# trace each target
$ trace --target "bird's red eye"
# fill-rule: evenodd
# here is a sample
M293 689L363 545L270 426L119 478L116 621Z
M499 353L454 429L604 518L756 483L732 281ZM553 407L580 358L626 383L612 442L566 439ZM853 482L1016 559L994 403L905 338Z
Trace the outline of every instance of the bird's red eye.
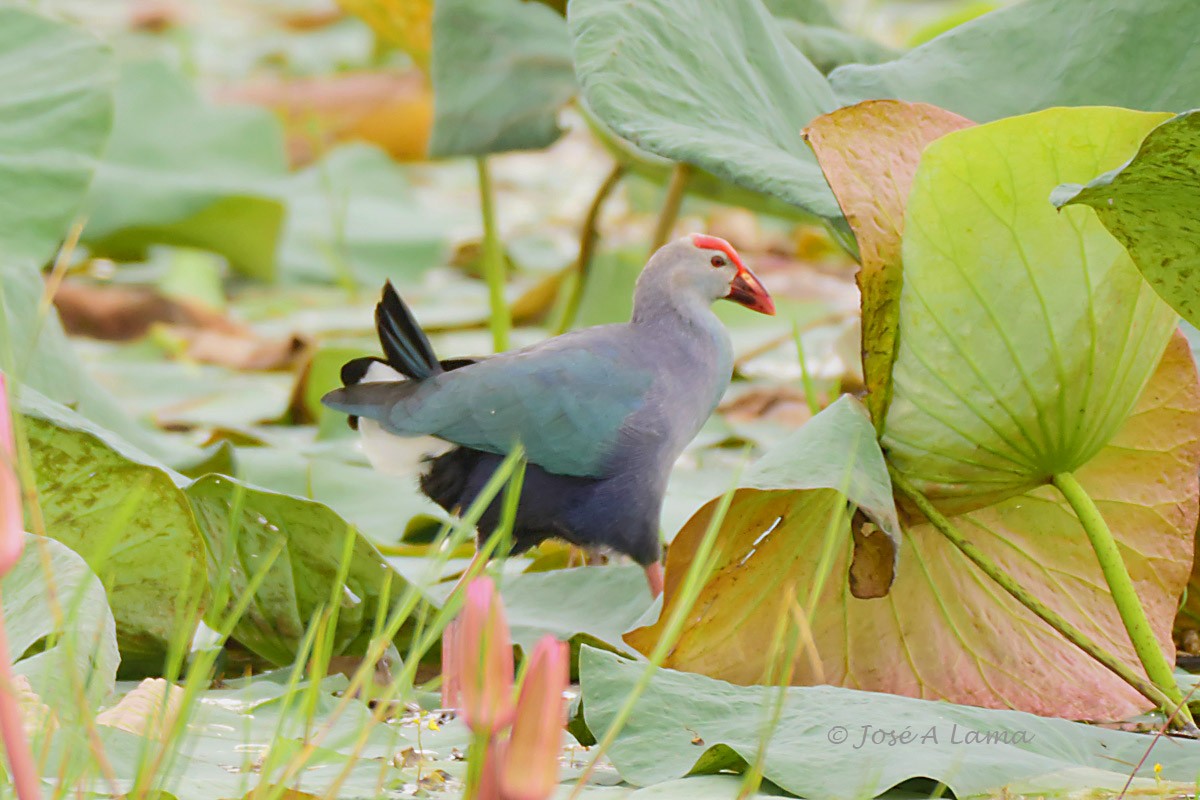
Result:
M722 256L718 255L715 255L709 260L713 267L719 268L725 266L727 263L726 259Z

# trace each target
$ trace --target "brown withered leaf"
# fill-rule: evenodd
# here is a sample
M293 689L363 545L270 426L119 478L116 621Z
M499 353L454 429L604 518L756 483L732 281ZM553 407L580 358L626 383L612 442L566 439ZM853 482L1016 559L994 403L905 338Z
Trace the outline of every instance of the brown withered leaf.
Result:
M860 511L856 510L851 522L851 531L853 542L853 550L848 574L849 588L854 597L860 599L880 598L886 596L895 579L896 549L891 539L885 535Z
M103 285L67 279L57 287L53 301L68 334L106 340L131 340L145 335L154 324L162 323L172 325L209 328L233 333L240 327L222 315L199 306L169 298L150 288L142 287Z
M70 334L100 339L123 341L140 338L156 325L166 325L178 340L185 355L195 361L244 370L290 369L306 348L307 340L298 335L279 338L262 337L252 329L220 313L196 304L167 297L148 287L108 286L67 279L58 286L54 301L65 329Z
M161 678L147 678L111 708L101 711L96 717L96 724L120 729L136 735L161 741L170 730L182 708L184 689Z
M194 328L181 331L187 342L187 354L189 358L202 363L216 364L242 370L266 371L292 368L308 345L308 340L297 334L280 338L263 338L246 329L236 332L202 328Z
M291 31L304 32L319 30L341 21L345 16L345 11L332 4L316 4L309 8L303 7L296 7L290 4L286 4L280 7L270 9L273 17L281 26Z
M189 22L191 16L183 5L175 0L135 0L129 7L127 21L128 27L132 30L153 33L161 33Z
M902 280L901 247L906 203L922 152L929 143L950 132L974 125L971 121L932 105L891 100L870 100L820 116L803 131L857 239L862 266L858 274L863 321L862 354L865 380L869 393L866 403L877 429L881 428L890 397L891 368L896 355L899 315L899 297Z
M796 387L785 385L777 386L756 386L740 393L731 399L721 404L718 410L725 418L733 422L766 419L793 427L800 427L812 417L804 392Z
M215 99L221 102L252 104L266 107L278 114L285 126L289 158L295 167L315 160L333 144L345 141L364 141L376 144L398 160L411 161L426 158L433 111L432 93L422 73L414 71L406 73L384 72L352 72L330 77L287 79L267 79L225 88L217 92Z

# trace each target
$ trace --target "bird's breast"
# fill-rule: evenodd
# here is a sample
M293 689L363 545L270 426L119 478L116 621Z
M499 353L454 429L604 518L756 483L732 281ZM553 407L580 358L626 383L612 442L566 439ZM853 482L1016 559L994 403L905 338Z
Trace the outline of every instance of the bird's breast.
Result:
M643 407L630 421L646 439L654 440L659 461L671 464L696 435L718 405L729 385L733 365L732 348L722 327L715 336L680 337L675 341L664 339L656 341L654 357L654 383Z

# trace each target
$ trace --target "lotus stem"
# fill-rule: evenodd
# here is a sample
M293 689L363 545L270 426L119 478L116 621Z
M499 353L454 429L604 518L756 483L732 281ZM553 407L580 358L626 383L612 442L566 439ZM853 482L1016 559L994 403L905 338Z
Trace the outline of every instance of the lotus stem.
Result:
M495 353L508 350L511 325L510 311L505 299L505 272L504 253L496 226L492 185L486 157L479 155L476 159L484 237L482 249L482 261L483 271L489 290L490 312L490 325Z
M692 169L690 165L682 162L677 162L674 166L670 176L666 197L656 224L652 242L651 255L666 243L678 217L683 198L690 180Z
M467 772L463 796L463 800L475 800L481 796L486 777L485 772L489 765L486 760L492 756L491 750L493 749L491 738L488 733L473 732L468 751L469 755Z
M1154 634L1115 539L1094 501L1071 472L1064 472L1053 475L1053 482L1076 513L1094 550L1123 624L1148 677L1173 702L1162 707L1170 714L1174 708L1179 708L1179 717L1187 724L1195 725L1174 676L1173 670Z
M1069 641L1120 678L1149 700L1187 724L1192 722L1185 706L1165 691L1136 673L1131 667L1103 648L1084 633L1028 592L987 555L977 547L917 489L889 464L889 473L894 486L920 510L934 527L954 545L985 574L1020 603Z
M556 332L560 334L569 330L574 323L577 316L598 239L598 227L600 215L606 202L627 171L626 166L618 161L614 166L595 194L585 217L580 237L578 255L575 267L575 281Z

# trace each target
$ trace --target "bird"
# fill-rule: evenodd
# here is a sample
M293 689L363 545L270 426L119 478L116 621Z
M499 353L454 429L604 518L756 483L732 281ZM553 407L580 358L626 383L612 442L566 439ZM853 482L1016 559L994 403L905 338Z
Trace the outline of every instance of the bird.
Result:
M419 481L422 492L452 515L469 508L504 458L520 443L527 463L512 532L512 554L523 552L547 539L557 539L590 550L603 549L627 556L643 567L652 596L662 593L660 517L669 475L676 460L716 408L731 381L734 359L730 335L711 307L722 298L769 316L776 312L771 296L726 239L695 233L665 244L651 256L636 281L630 321L574 330L522 348L486 357L439 360L415 317L388 280L375 311L375 323L384 356L355 358L341 368L342 387L323 396L323 404L348 416L373 464L382 460L390 437L434 436L453 446L445 453L428 457ZM500 524L502 501L498 496L477 523L477 543L481 546Z

